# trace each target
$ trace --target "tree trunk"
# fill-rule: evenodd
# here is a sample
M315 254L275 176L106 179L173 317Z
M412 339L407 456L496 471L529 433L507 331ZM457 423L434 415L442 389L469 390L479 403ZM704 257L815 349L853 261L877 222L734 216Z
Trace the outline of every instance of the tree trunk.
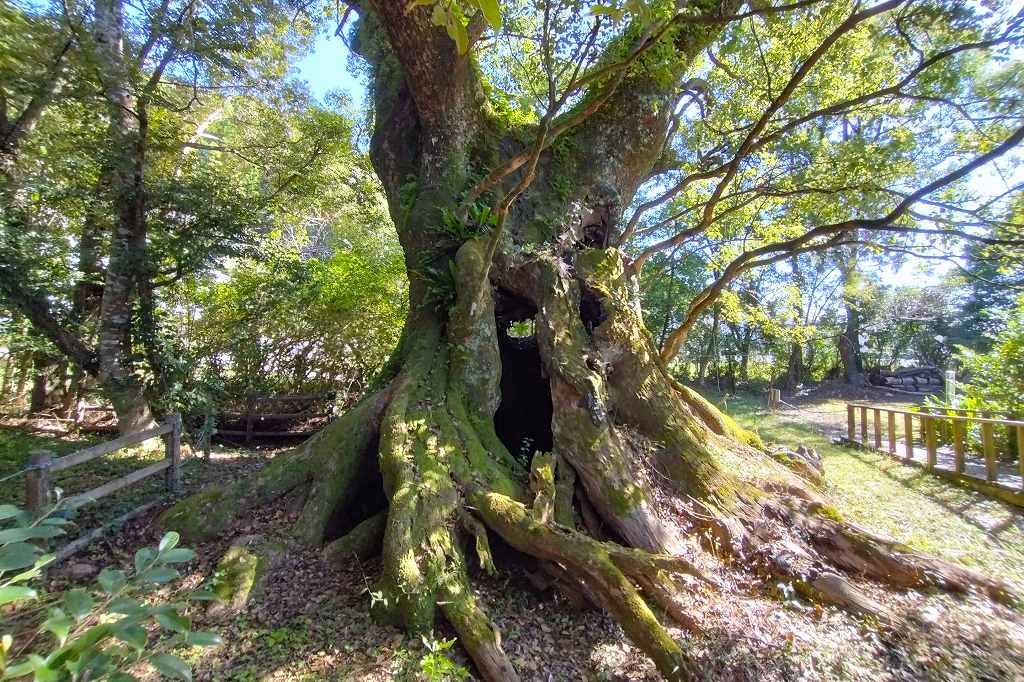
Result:
M857 252L856 247L844 258L838 258L837 262L843 281L843 303L846 315L845 328L837 340L837 344L845 382L855 384L863 383L863 376L864 370L861 352L860 331L860 312L856 301L852 294L853 289L856 285Z
M429 633L440 615L450 622L485 680L518 680L498 633L470 586L465 546L484 570L495 570L488 539L494 535L535 562L557 588L589 599L608 611L667 679L694 679L699 673L689 653L673 639L655 611L689 629L698 628L678 600L686 575L712 590L715 584L685 557L686 539L762 573L797 585L803 594L883 618L888 615L839 575L845 570L901 586L931 585L962 591L978 585L997 598L1008 598L1006 585L897 547L843 523L810 485L769 457L760 440L668 374L634 305L622 251L604 247L618 207L627 205L657 159L669 125L671 94L641 72L622 81L630 96L606 95L602 111L564 136L574 160L546 152L536 158L534 181L511 206L505 230L465 224L480 236L457 241L443 227L444 216L461 215L459 200L475 184L474 168L491 168L503 150L523 148L480 107L476 72L424 9L381 0L362 17L354 48L365 53L375 73L376 126L370 150L404 249L410 284L410 309L400 344L367 396L296 451L278 458L253 481L183 501L163 514L160 523L194 537L227 532L233 518L294 490L306 500L293 532L331 557L352 547L368 552L384 514L381 565L371 609L414 633ZM701 25L672 35L681 55L692 61L714 33ZM512 174L483 198L494 205L525 176ZM509 337L510 324L533 319L533 337ZM739 3L726 3L720 11L733 12Z
M0 402L5 402L9 400L9 396L12 386L12 376L15 370L15 355L13 351L8 350L4 362L2 383L0 383Z
M143 175L145 158L146 122L144 110L132 95L129 86L131 78L123 53L123 13L121 0L97 0L95 5L94 36L109 118L108 131L112 157L106 170L116 215L100 307L99 342L99 380L112 402L118 418L118 430L123 433L149 428L155 424L142 384L135 372L131 358L133 303L139 288L139 272L145 267L147 254Z

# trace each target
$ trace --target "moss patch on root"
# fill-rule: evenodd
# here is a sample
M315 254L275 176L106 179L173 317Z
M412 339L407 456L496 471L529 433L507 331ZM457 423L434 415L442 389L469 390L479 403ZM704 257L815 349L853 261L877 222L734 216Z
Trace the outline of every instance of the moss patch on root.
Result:
M194 544L208 541L222 534L230 525L234 518L237 498L232 489L215 486L181 500L162 512L157 519L158 527L163 531L177 531L186 543Z

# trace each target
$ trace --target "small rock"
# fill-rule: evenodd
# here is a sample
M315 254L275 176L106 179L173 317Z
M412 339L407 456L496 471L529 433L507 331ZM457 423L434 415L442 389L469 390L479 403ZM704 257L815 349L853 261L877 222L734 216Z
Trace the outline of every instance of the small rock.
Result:
M88 562L77 562L69 565L65 572L69 579L76 581L81 581L89 579L97 575L99 571L97 566Z

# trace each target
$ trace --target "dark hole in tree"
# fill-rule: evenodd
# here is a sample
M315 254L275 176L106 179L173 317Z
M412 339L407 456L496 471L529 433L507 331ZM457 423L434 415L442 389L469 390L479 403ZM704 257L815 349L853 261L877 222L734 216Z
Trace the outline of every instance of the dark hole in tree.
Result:
M344 536L360 523L386 508L387 499L383 490L383 481L377 460L378 442L375 438L370 444L362 460L362 468L357 477L357 483L353 485L354 495L345 496L343 502L335 508L326 526L323 539L326 543Z
M527 466L534 450L551 451L553 441L551 429L552 407L549 383L543 369L535 332L534 321L537 310L531 303L508 292L498 290L495 310L501 366L501 398L494 422L497 435L512 454Z
M602 297L600 293L591 288L581 284L581 297L579 309L581 319L587 332L592 334L595 327L599 326L607 317L602 304Z

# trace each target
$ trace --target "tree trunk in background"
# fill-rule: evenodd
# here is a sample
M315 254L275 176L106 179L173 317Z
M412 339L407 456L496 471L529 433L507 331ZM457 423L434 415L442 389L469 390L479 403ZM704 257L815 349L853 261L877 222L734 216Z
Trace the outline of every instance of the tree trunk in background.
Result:
M138 289L138 274L146 264L147 254L143 175L144 170L146 127L144 112L137 110L136 102L130 91L130 73L123 54L123 12L121 0L96 0L94 30L96 53L107 102L109 147L113 154L106 172L116 214L100 308L99 337L99 368L98 379L111 401L117 414L119 431L123 433L149 428L155 424L141 381L135 373L132 359L132 315Z
M707 378L707 372L710 367L717 366L717 359L715 355L719 330L720 320L720 305L716 303L713 307L712 321L708 333L707 342L703 351L698 361L698 367L696 379L697 384L701 384L705 382Z
M864 370L861 352L860 329L860 314L856 298L853 293L857 284L857 264L858 256L857 247L852 247L849 251L837 256L836 260L843 282L843 303L846 315L845 328L837 340L837 344L843 376L846 383L859 384L863 383L863 374Z
M32 370L33 368L32 385L28 409L31 414L42 412L45 408L48 391L48 374L53 365L53 359L40 351L36 351L33 355Z
M0 402L5 402L9 399L12 386L12 376L15 371L15 354L9 350L4 360L2 384L0 382Z

